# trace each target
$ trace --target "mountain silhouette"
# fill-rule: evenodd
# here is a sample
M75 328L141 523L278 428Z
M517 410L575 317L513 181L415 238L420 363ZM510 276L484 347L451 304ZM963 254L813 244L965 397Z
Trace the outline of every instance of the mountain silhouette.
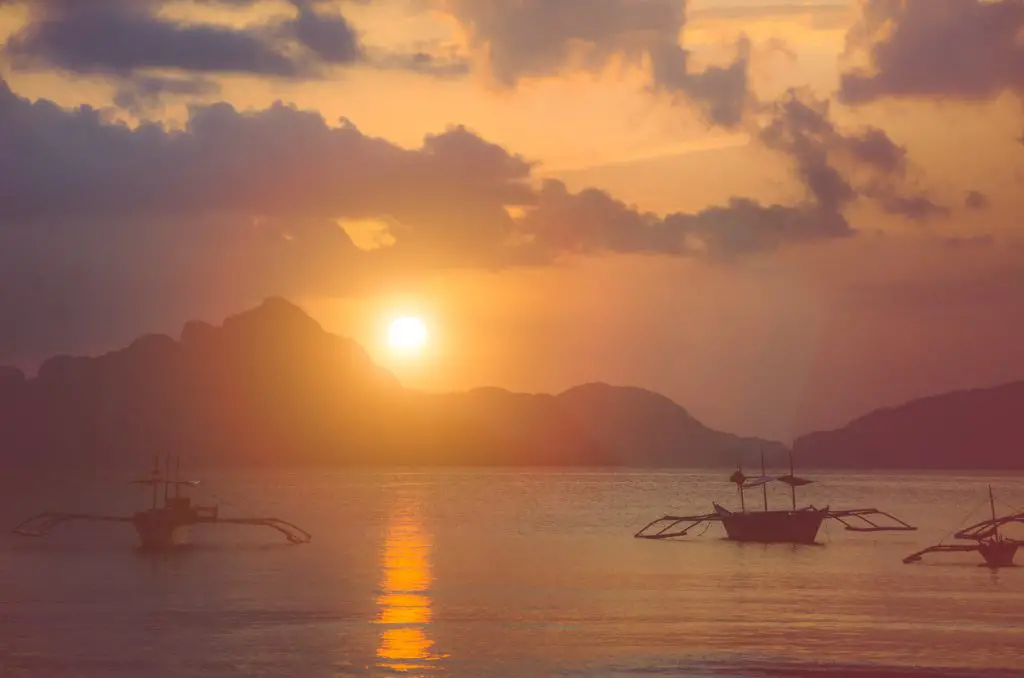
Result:
M196 320L186 323L177 341L166 335L146 335L124 348L96 357L55 356L47 360L31 380L14 368L0 368L0 435L6 455L14 464L89 468L145 464L154 454L176 452L214 464L277 465L333 463L367 465L550 465L681 466L734 465L742 454L752 461L759 447L779 445L709 430L670 400L645 390L596 384L577 387L559 395L513 393L493 387L440 395L403 388L392 374L376 365L355 341L328 333L302 310L284 299L270 298L257 307L227 318L219 328Z
M1024 469L1024 382L1015 382L991 388L959 391L913 400L898 407L882 408L869 413L836 430L813 432L794 441L794 453L808 466L832 468L991 470Z
M752 467L759 462L759 452L763 449L766 459L778 463L786 449L781 443L741 437L711 429L694 418L683 408L663 395L640 388L611 386L603 383L592 383L572 388L556 396L557 403L594 439L609 449L618 462L641 466L670 466L673 459L685 460L685 466L698 467L734 466L739 462Z
M143 335L127 347L97 357L53 356L29 379L16 368L0 367L0 442L6 464L92 468L147 464L154 454L172 452L213 465L442 465L694 467L757 467L760 449L773 469L785 463L783 444L712 430L668 398L644 389L591 382L555 395L514 393L494 387L455 393L428 393L405 388L355 341L326 332L302 310L284 299L270 298L257 307L227 318L220 327L197 321L186 322L178 340L164 335ZM793 447L800 467L866 469L1024 469L1024 386L1023 382L992 388L939 395L872 412L837 430L816 432L797 439Z

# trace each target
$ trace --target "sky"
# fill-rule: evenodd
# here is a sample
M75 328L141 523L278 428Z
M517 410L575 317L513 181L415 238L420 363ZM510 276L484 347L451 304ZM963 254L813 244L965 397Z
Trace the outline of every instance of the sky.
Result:
M547 393L592 381L645 387L667 394L711 427L783 440L916 397L1024 378L1024 2L1009 0L0 0L0 362L32 370L49 354L101 354L150 331L175 335L189 318L217 322L272 295L292 299L330 331L353 337L408 387L456 391L485 385ZM388 352L386 324L397 315L420 316L431 330L430 346L416 359Z

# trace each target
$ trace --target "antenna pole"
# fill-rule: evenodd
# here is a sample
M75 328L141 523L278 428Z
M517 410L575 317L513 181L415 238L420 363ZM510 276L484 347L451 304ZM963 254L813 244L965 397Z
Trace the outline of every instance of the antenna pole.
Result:
M763 446L764 445L760 446L761 466L761 470L762 482L765 475L766 475L764 459ZM763 482L762 483L764 510L767 511L768 509L767 498L767 483Z
M990 484L988 487L992 520L995 521L996 519L996 514L994 502L994 498L991 486ZM997 540L999 537L998 529L998 525L995 525L993 533Z
M790 475L791 479L795 480L793 457L792 449L789 450L790 471ZM796 501L795 484L791 484L792 509L795 513L796 509Z
M740 497L741 507L741 511L745 513L745 503L743 490L742 471L742 467L741 463L738 463L738 472L742 478L738 484L737 482L737 487Z

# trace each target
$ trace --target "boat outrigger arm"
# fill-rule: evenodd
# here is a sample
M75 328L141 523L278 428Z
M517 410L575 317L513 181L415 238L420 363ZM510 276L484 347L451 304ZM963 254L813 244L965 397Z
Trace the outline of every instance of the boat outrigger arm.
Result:
M56 527L62 524L75 521L86 521L134 523L135 517L53 512L44 512L25 520L12 530L21 536L37 537L44 536ZM249 518L222 518L215 515L199 515L187 524L226 524L264 526L274 529L283 534L288 541L294 544L303 544L311 541L311 535L301 528L287 521L271 517Z
M635 538L654 539L669 539L685 536L701 527L700 535L713 523L722 523L729 539L739 541L750 541L770 543L814 543L818 529L824 520L831 519L838 521L848 530L858 532L911 531L917 529L889 513L873 508L833 510L828 507L818 508L811 505L797 509L796 488L814 481L794 476L790 454L790 473L782 476L765 476L763 454L761 476L749 478L739 469L728 478L736 485L741 505L741 512L733 512L713 502L713 512L684 516L666 515L652 521L635 533ZM791 487L792 509L768 510L767 485L773 482L779 482ZM762 487L764 507L762 511L747 511L744 490Z
M192 504L189 498L181 495L181 488L198 486L199 481L178 479L177 466L174 479L170 478L169 457L167 461L167 473L162 475L157 457L151 476L130 482L133 484L152 486L152 504L150 508L138 511L133 516L114 516L94 514L57 512L44 512L29 518L12 529L21 536L38 537L45 535L58 526L69 522L84 521L130 523L134 526L144 548L166 548L173 545L175 531L179 528L199 524L218 524L264 526L280 532L292 545L311 542L311 535L301 528L287 521L273 517L231 518L220 517L218 506L203 506ZM163 503L158 502L161 486L163 490Z
M975 543L951 544L940 543L916 552L904 558L903 563L920 562L925 554L940 552L979 552L989 567L995 568L1012 566L1014 557L1018 548L1024 545L1024 541L1006 537L1000 534L999 528L1013 524L1024 524L1024 512L997 517L991 487L989 487L989 501L991 509L991 518L974 524L955 533L953 538Z
M886 512L873 508L840 510L818 509L812 505L798 510L796 512L824 512L824 519L834 519L844 525L845 530L857 532L913 531L917 528ZM712 523L720 522L732 513L713 502L716 512L689 516L665 515L647 524L634 535L636 538L653 539L667 539L687 536L691 531L704 526L697 536L704 533Z

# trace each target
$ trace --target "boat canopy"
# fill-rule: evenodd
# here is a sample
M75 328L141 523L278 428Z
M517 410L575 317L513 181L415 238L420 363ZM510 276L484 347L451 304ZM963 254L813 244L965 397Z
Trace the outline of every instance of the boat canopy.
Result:
M156 478L140 479L129 481L129 484L156 485L162 484L195 487L200 484L200 480L166 480L161 477L154 477Z
M810 484L815 481L790 475L785 475L777 478L777 480L793 487L797 487Z
M760 486L778 480L772 476L758 476L760 477L746 478L742 484L744 488L751 488Z
M797 487L806 485L812 483L813 481L791 475L773 476L763 475L749 478L743 475L741 471L736 471L730 477L730 481L736 484L741 485L743 489L747 489L757 487L772 482L780 482L788 485L792 487Z

